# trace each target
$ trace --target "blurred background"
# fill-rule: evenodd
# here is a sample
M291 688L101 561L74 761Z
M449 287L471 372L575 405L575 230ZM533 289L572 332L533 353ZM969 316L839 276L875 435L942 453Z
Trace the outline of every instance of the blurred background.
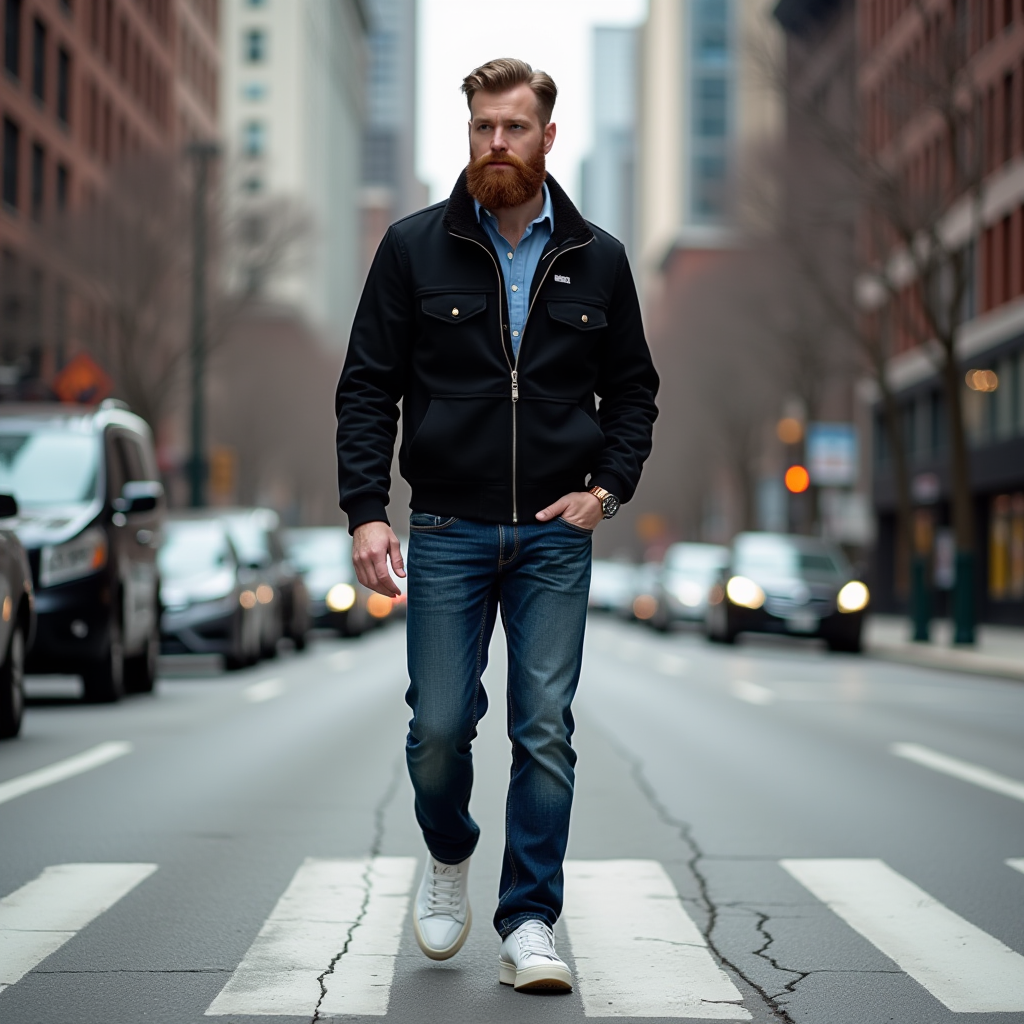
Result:
M636 498L596 534L597 554L615 563L657 563L680 540L724 544L745 529L814 535L839 545L871 589L873 610L953 617L960 642L971 642L975 622L1024 624L1024 3L1016 0L568 0L275 0L3 0L2 197L0 204L0 400L11 403L124 401L151 426L168 504L272 508L286 527L338 526L332 397L366 268L389 222L447 195L467 157L461 76L487 59L514 54L551 73L559 85L558 139L548 167L588 217L621 238L629 252L662 385L655 448ZM391 504L399 523L408 497L399 480Z

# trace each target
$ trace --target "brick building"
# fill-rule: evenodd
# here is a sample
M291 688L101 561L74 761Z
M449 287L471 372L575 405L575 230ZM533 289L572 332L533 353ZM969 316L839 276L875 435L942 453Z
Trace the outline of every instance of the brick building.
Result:
M3 0L3 71L0 75L0 122L2 126L2 188L0 192L0 386L4 393L45 392L45 385L77 346L82 311L72 284L53 271L38 254L41 233L64 214L87 206L106 187L112 167L137 155L173 152L188 138L216 136L218 84L218 0Z

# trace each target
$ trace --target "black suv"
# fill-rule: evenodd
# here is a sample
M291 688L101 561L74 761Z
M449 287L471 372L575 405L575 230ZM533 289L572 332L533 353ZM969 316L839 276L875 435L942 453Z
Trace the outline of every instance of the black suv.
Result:
M0 492L14 495L19 511L11 526L28 552L36 595L37 637L25 667L28 672L74 673L83 676L85 698L90 701L117 701L125 691L146 692L153 689L159 650L159 583L156 559L164 503L150 428L121 402L108 400L97 408L51 404L0 406Z

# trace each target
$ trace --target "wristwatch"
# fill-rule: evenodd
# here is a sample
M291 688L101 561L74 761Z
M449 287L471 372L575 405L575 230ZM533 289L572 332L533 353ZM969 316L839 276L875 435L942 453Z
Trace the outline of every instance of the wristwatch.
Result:
M599 486L589 488L589 492L599 499L601 502L604 520L613 518L620 508L621 502L617 497L605 489Z

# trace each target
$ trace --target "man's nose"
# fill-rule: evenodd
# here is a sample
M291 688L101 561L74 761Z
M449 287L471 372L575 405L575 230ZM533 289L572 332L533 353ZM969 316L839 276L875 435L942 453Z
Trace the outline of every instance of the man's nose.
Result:
M490 145L492 152L505 152L508 147L501 128L499 126L493 134Z

